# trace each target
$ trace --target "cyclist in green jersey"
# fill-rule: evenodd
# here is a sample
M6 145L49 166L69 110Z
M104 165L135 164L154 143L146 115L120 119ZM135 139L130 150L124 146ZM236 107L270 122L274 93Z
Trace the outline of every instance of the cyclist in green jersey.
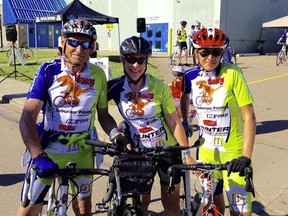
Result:
M251 160L256 130L256 120L252 103L255 102L253 98L244 77L241 69L235 65L227 63L219 63L225 48L229 43L229 39L220 29L213 28L203 29L196 33L193 38L193 45L196 49L196 54L199 64L197 68L186 71L184 75L181 102L181 109L184 127L188 130L188 112L190 93L197 113L198 123L200 127L200 137L205 138L205 142L198 150L197 155L197 159L207 163L219 164L228 162L228 171L217 171L217 176L219 179L216 190L214 193L214 202L223 216L225 211L225 205L223 191L223 186L227 193L231 215L242 215L246 216L251 215L251 192L246 192L244 188L245 184L244 177L239 175L246 167L251 165Z

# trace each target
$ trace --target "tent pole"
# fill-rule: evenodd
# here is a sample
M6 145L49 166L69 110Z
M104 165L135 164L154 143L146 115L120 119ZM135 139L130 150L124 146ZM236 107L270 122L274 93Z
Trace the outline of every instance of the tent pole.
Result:
M36 55L36 63L38 63L38 45L37 42L38 44L37 35L37 26L35 21L34 25L35 41Z
M119 49L118 48L120 54L120 26L118 22L118 37Z

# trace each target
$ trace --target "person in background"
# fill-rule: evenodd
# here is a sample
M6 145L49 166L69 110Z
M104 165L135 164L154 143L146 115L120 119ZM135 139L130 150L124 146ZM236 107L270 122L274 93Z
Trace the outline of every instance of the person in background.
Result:
M185 70L183 66L176 66L172 68L172 75L174 76L174 80L173 81L169 83L170 90L171 90L174 102L178 115L179 118L182 119L181 111L180 106L180 100L182 92L182 78L185 73Z
M192 55L193 61L194 66L198 65L196 63L196 58L194 54L195 54L195 48L193 46L192 39L194 34L197 32L195 28L195 25L192 25L191 28L189 35L189 56Z
M287 49L288 43L288 28L285 28L285 31L278 40L277 43L278 44L282 43L280 42L286 43L286 56L288 51Z
M214 202L220 211L220 215L224 215L225 209L225 205L223 191L223 186L227 193L231 215L239 215L250 216L252 211L251 192L245 192L245 181L244 177L239 175L246 167L251 166L251 162L256 130L256 119L253 106L254 100L246 82L241 69L235 65L226 63L220 65L220 60L223 54L223 49L228 46L229 42L228 37L219 29L213 28L199 30L193 37L193 44L196 49L196 56L199 62L199 67L186 71L183 80L183 84L181 102L182 122L186 130L190 130L187 126L189 101L191 93L194 106L197 112L198 123L200 128L199 136L205 139L204 144L198 149L197 158L205 163L211 163L213 164L228 163L228 171L217 171L218 180L217 187L214 193Z
M146 72L149 58L152 54L151 46L149 42L141 37L133 36L124 40L121 44L120 49L121 61L123 65L124 75L120 77L113 79L108 82L108 100L114 100L125 122L126 126L127 135L133 143L132 144L133 147L147 148L158 146L173 146L177 145L184 146L188 145L184 129L177 114L172 95L168 85ZM174 164L182 164L181 152L175 151L170 151L167 157L161 157L157 162L157 168L160 179L161 191L161 199L164 209L164 216L180 216L180 172L176 173L177 178L175 181L175 189L169 196L167 192L169 181L167 173L168 168ZM146 194L142 196L144 216L149 216L148 208L152 194ZM189 150L184 150L183 154L188 165L196 161L192 158Z
M187 39L187 33L185 29L187 24L187 22L185 21L181 21L180 24L181 25L180 29L177 30L177 40L179 47L179 57L180 61L179 62L179 66L182 66L182 56L184 52L184 58L185 62L184 64L185 66L189 66L187 62L188 58L188 54Z
M98 140L95 124L95 115L97 110L98 120L103 130L110 135L111 141L128 146L129 142L117 129L116 122L108 112L107 89L107 82L105 74L103 70L88 62L89 56L93 50L95 42L97 38L96 30L91 23L85 20L71 20L64 24L62 30L62 41L63 53L60 59L44 63L39 67L29 91L22 113L19 124L21 135L24 142L31 157L27 170L28 173L32 165L37 168L37 178L34 184L32 198L29 205L25 208L20 206L17 215L20 216L24 215L33 216L39 215L45 195L48 191L54 177L54 173L60 168L65 168L67 163L72 161L77 163L76 168L93 168L94 164L93 147L85 144L86 139L94 140ZM75 215L91 215L91 190L92 176L78 176L73 179L77 187L82 189L78 195L75 185L71 184L72 190L72 194L77 197L72 201L72 205ZM43 114L42 122L37 124L37 118L41 110ZM24 180L23 189L27 181ZM21 200L25 199L21 194Z

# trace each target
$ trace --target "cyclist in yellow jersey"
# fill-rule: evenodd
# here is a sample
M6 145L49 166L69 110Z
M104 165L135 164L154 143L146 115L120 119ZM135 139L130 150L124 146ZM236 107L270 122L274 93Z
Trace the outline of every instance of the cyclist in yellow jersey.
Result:
M184 65L187 66L188 66L187 59L188 59L188 55L187 38L187 33L185 29L187 24L187 22L186 21L182 21L180 22L181 28L177 30L177 41L179 48L179 57L180 61L179 64L180 66L183 65L181 60L182 58L182 54L184 51L184 57L185 61Z
M205 138L205 143L198 149L197 158L204 162L209 163L219 164L228 162L228 171L217 171L217 176L219 179L214 195L214 202L223 216L225 211L225 205L223 191L223 186L227 193L231 215L238 215L251 216L251 193L244 190L245 180L239 173L243 171L246 167L251 165L251 161L256 129L256 120L252 103L255 102L253 98L244 77L241 69L235 65L227 63L219 63L225 48L229 43L229 39L220 29L212 28L206 29L204 28L196 33L193 38L193 45L196 49L196 54L199 64L197 68L186 71L183 80L181 103L181 109L184 127L188 132L188 112L190 93L197 113L198 122L200 129L199 136Z

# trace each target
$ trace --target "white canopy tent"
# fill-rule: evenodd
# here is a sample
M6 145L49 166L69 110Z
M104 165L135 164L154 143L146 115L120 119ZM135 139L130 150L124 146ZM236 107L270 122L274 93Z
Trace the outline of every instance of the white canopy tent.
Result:
M262 23L262 28L283 28L288 27L288 16L284 16L284 17L279 18L268 22Z

